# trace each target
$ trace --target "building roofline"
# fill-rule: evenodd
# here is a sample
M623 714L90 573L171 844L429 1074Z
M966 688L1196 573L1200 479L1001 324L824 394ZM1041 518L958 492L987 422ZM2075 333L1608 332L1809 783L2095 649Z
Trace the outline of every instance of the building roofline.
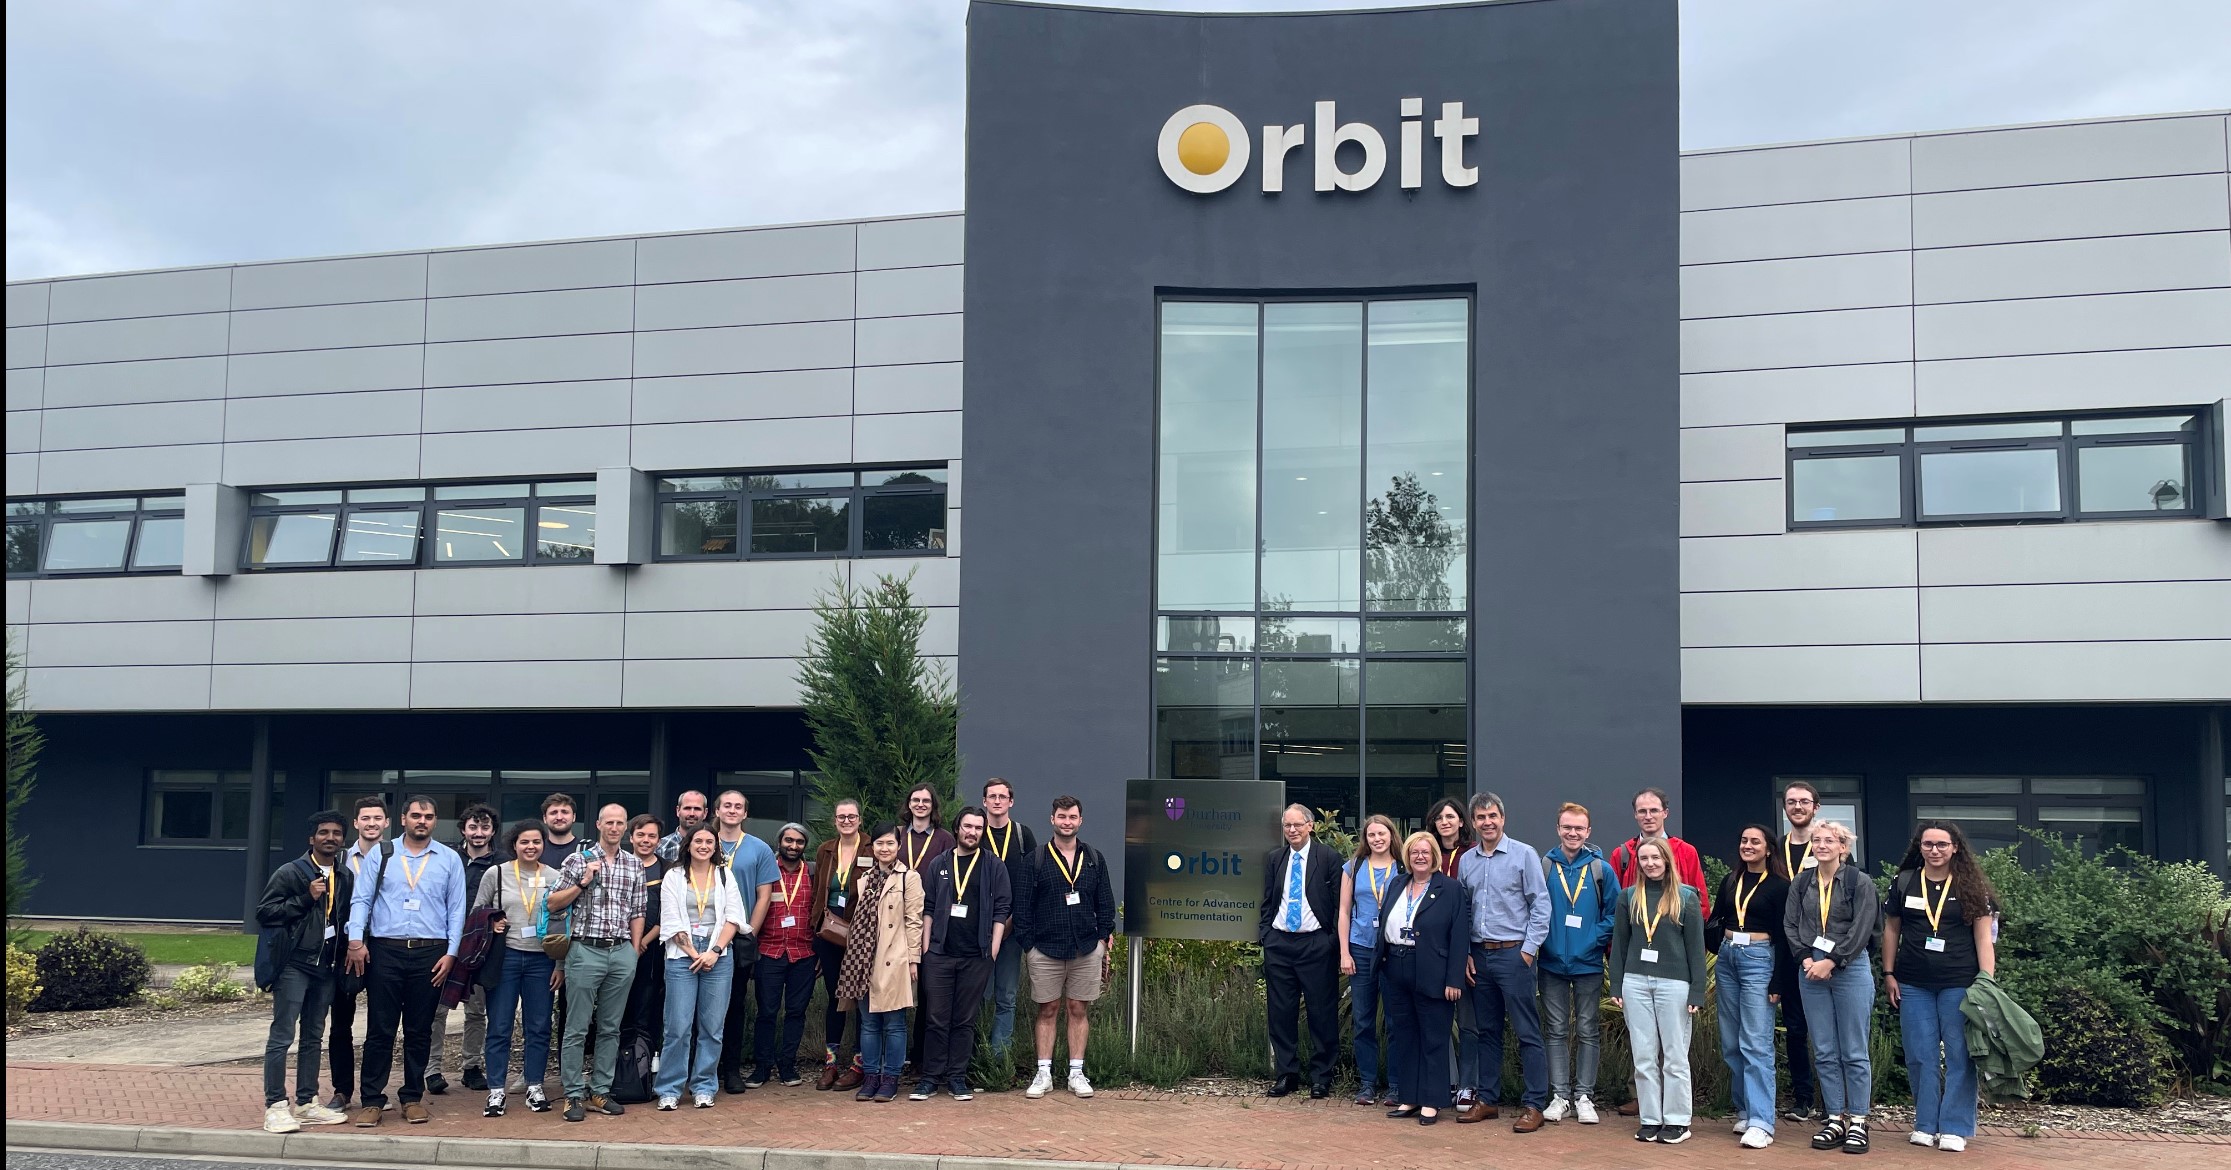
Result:
M2226 117L2231 115L2231 109L2204 109L2189 111L2089 118L2053 119L2041 121L1917 131L1868 134L1829 138L1784 141L1681 150L1682 157L1738 153L1863 142L1905 140L2088 125Z

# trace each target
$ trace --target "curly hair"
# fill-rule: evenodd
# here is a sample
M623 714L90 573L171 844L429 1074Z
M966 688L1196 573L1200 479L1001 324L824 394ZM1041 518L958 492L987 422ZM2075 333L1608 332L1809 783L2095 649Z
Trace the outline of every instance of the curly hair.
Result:
M1921 840L1924 833L1933 830L1947 832L1954 846L1953 855L1948 865L1954 893L1961 904L1963 921L1972 924L1981 916L1989 913L1997 898L1996 891L1982 869L1964 833L1953 821L1931 819L1920 822L1898 867L1899 877L1908 871L1919 872L1923 867Z

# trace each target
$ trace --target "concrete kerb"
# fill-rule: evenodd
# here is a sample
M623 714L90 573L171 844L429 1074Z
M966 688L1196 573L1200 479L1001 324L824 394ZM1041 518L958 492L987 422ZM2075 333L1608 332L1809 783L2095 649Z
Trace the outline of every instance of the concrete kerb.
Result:
M491 1167L535 1166L541 1170L1202 1170L1190 1167L1121 1167L1111 1163L855 1152L561 1141L414 1137L401 1135L303 1132L284 1136L260 1132L11 1120L5 1126L8 1147L152 1154L218 1156L424 1166Z

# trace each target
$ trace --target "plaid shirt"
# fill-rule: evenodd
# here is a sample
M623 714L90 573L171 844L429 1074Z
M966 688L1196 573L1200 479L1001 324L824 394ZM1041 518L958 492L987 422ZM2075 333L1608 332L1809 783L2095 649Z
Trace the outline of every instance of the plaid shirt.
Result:
M625 853L617 858L605 858L600 847L592 845L567 858L560 870L558 889L567 889L582 885L582 875L589 860L603 860L607 863L568 909L573 915L572 935L579 938L624 939L632 937L632 921L642 915L646 889L644 868Z

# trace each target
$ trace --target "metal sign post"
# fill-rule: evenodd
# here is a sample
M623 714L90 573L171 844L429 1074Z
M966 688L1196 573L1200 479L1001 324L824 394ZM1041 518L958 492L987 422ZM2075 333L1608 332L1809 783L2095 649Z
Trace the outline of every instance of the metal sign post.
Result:
M1138 1047L1140 1010L1140 993L1143 958L1142 952L1146 941L1144 935L1131 935L1129 953L1130 983L1130 1041L1131 1053L1135 1058Z

